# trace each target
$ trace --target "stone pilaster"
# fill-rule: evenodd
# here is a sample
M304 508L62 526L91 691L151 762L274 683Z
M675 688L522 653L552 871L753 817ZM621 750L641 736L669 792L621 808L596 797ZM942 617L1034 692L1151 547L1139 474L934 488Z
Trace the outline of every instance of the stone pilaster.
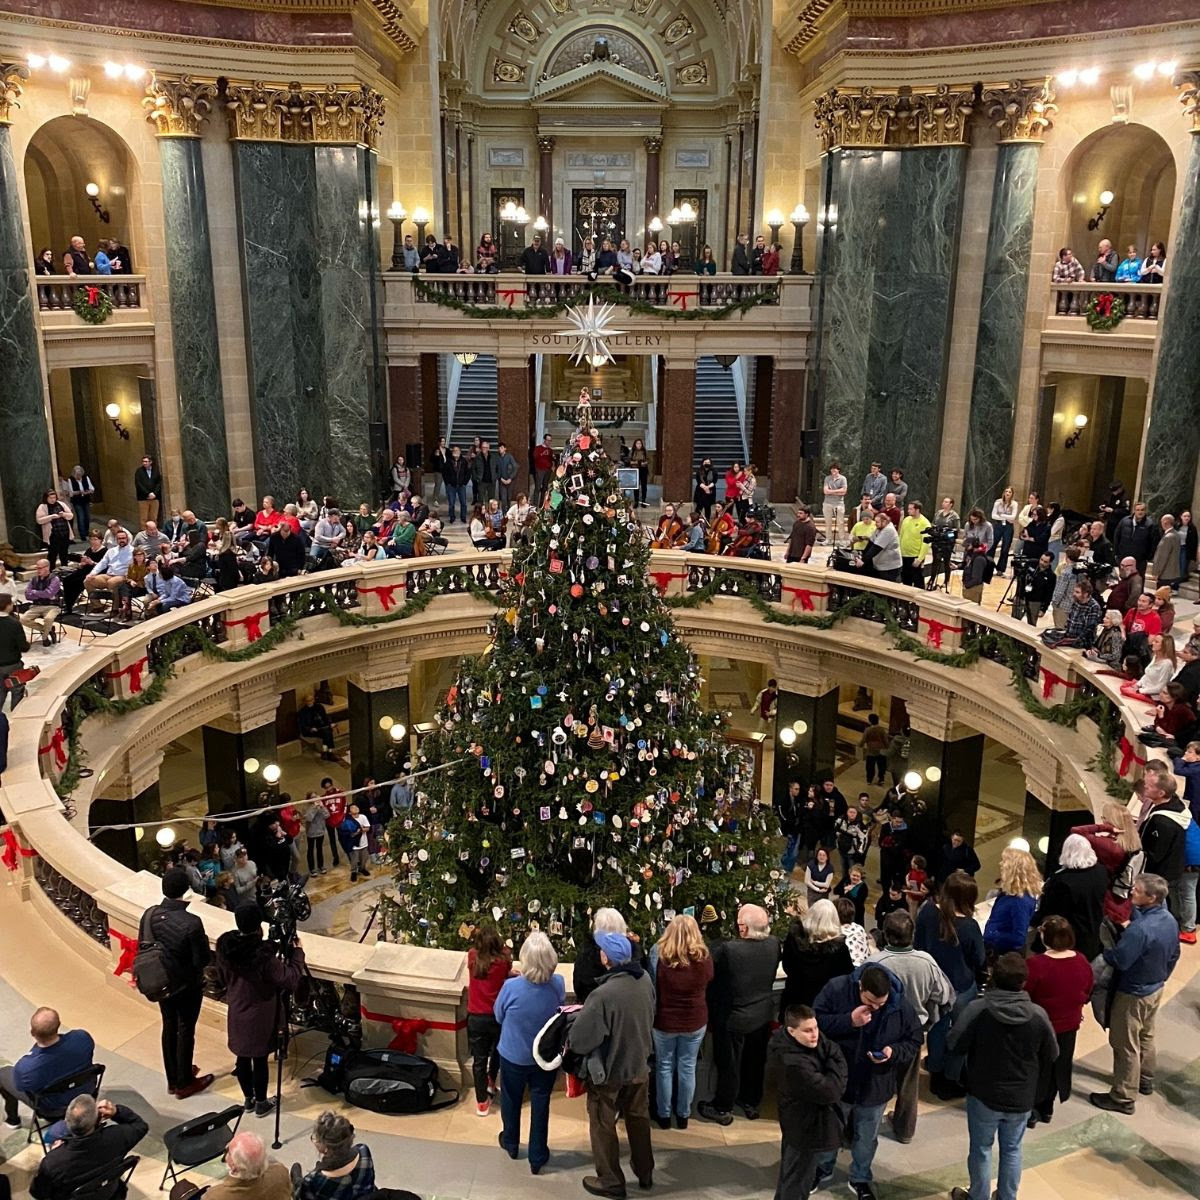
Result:
M553 153L556 142L553 136L542 135L537 138L539 157L538 211L536 215L544 217L549 227L550 244L553 245L554 235L553 208Z
M645 190L645 215L642 242L650 238L649 225L654 216L659 214L661 177L661 153L663 145L663 138L656 136L651 136L643 139L646 155Z
M0 295L4 296L0 330L0 360L4 365L4 384L0 391L0 493L3 497L9 541L19 552L35 551L42 542L33 516L45 489L54 483L44 397L38 332L34 316L33 284L29 264L30 250L22 219L20 198L25 182L14 157L9 126L14 117L28 69L22 64L0 62Z
M693 493L693 465L695 409L695 370L693 362L676 362L670 361L664 374L664 393L661 407L662 415L659 439L663 502L676 503L686 510Z

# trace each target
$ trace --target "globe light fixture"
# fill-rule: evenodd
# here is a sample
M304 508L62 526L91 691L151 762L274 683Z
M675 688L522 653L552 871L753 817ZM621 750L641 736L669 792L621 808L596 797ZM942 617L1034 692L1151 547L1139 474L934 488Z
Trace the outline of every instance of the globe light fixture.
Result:
M778 731L778 739L781 745L788 747L794 746L797 740L797 732L791 727L785 726Z
M412 214L412 219L418 230L417 238L418 244L423 244L425 239L425 228L430 220L430 216L427 210L422 207L417 207Z
M244 772L251 775L258 772L261 764L257 758L251 757L244 760L243 767Z
M781 211L777 208L773 208L766 215L765 219L767 224L771 231L771 240L773 245L778 243L779 239L779 230L784 222L784 217Z
M926 769L924 773L926 780L932 783L938 783L942 778L942 772L940 768L936 766L931 766Z
M85 186L85 191L88 196L93 198L98 197L100 190L99 185L94 182L88 182Z
M395 719L387 714L379 719L378 725L380 729L386 732L390 730L395 723Z
M803 229L810 219L809 213L803 203L797 203L789 217L794 229L794 236L793 249L790 270L791 274L804 274L803 245Z
M904 774L903 781L907 790L912 791L918 790L923 781L919 772L912 770Z
M657 238L657 234L661 233L664 227L662 220L658 216L654 216L649 223L648 228L649 232Z
M1024 837L1017 837L1010 840L1007 848L1027 852L1030 850L1030 844Z
M175 832L171 826L165 826L158 829L155 834L155 839L158 845L164 849L168 848L174 844L176 840Z
M798 736L802 736L808 732L808 724L803 719L798 719L792 723L792 728Z
M262 775L265 781L271 785L277 784L281 776L281 769L277 764L269 763L262 770Z
M1044 855L1048 853L1049 845L1049 836L1043 836L1038 840L1037 847L1040 853Z
M390 737L395 742L401 742L406 736L407 732L406 725L395 721L390 728Z

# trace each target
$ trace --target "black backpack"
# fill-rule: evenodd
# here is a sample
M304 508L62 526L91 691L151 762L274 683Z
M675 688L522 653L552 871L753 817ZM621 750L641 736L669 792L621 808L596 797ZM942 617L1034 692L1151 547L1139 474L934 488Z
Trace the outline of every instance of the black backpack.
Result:
M169 961L164 947L149 936L151 916L157 910L157 906L144 912L139 927L139 947L131 970L137 988L142 995L153 1002L158 1003L170 997L176 991L171 977Z
M438 1066L430 1059L393 1050L377 1049L350 1052L344 1056L341 1066L341 1089L346 1100L357 1107L384 1114L403 1114L433 1111L456 1104L459 1098L458 1091L440 1086ZM434 1102L439 1091L445 1093L449 1098Z

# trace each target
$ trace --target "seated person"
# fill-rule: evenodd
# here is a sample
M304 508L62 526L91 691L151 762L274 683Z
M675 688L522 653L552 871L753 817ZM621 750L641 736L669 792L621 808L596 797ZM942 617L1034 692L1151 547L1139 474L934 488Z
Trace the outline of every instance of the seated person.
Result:
M343 523L340 511L336 508L331 508L316 523L313 535L313 558L321 558L332 556L340 559L347 537L347 531Z
M190 543L192 534L196 533L201 535L202 540L207 541L207 528L204 522L200 521L192 510L185 510L182 514L182 522L179 535L174 541L177 549L182 553Z
M28 1096L65 1077L93 1064L94 1040L85 1030L60 1031L61 1025L59 1014L53 1008L41 1007L33 1013L30 1022L30 1033L36 1044L11 1067L0 1067L0 1091L5 1107L5 1126L19 1129L18 1101L29 1104ZM82 1092L78 1090L45 1097L46 1115L63 1115L69 1102Z
M176 573L175 569L167 563L157 568L150 562L144 581L147 597L144 613L147 617L181 607L190 603L192 599L192 587Z
M528 530L536 518L536 510L528 501L527 493L521 492L517 496L505 515L506 527L508 531L508 541L510 546L525 541L528 535Z
M401 511L395 523L391 539L391 554L403 558L413 557L415 553L416 528L407 512Z
M135 547L131 564L124 580L117 588L121 620L132 620L132 598L146 596L144 580L149 571L148 557L144 547Z
M105 552L101 535L97 532L89 534L87 546L78 560L78 565L62 574L63 613L71 613L83 592L89 572L103 559Z
M1043 642L1049 647L1087 649L1093 645L1096 635L1096 628L1103 616L1099 602L1095 599L1090 581L1080 578L1074 585L1071 605L1068 611L1064 630L1049 629L1042 633Z
M354 1142L355 1127L343 1116L327 1111L316 1120L311 1138L318 1156L318 1167L304 1176L298 1164L293 1164L292 1173L295 1200L356 1200L371 1195L376 1188L372 1156L366 1145Z
M133 546L135 550L142 549L146 552L147 558L159 558L169 551L171 544L170 539L159 530L155 522L148 521L143 530L134 537Z
M1116 609L1108 609L1104 615L1103 622L1095 645L1085 651L1084 657L1090 661L1097 662L1110 670L1119 672L1122 668L1124 639L1122 625L1122 613Z
M108 594L115 608L117 601L116 590L124 580L133 557L130 536L126 530L120 529L116 536L117 540L115 545L105 551L103 557L88 573L84 581L84 586L89 593L98 592Z
M302 705L297 709L297 719L300 732L303 737L319 739L323 744L322 758L334 761L334 732L332 723L324 706L310 694L304 697Z
M470 540L477 549L490 550L499 550L503 548L503 537L494 535L492 526L482 505L476 504L473 509L469 529Z
M121 525L115 518L108 521L103 536L103 542L105 549L111 549L117 546L119 542L119 534L124 533L127 541L132 542L132 535L130 531Z
M253 583L275 583L281 578L278 566L268 554L262 554L259 559L253 575Z
M306 553L303 535L293 531L290 524L280 521L268 540L268 553L277 566L281 578L290 578L300 575L305 567Z
M1173 639L1169 635L1155 634L1148 638L1152 657L1139 676L1139 668L1143 667L1143 660L1133 654L1126 654L1124 667L1131 680L1121 685L1122 694L1131 698L1143 698L1153 703L1166 685L1172 681L1177 669L1177 658Z
M1141 741L1146 744L1160 746L1180 754L1196 732L1197 715L1190 703L1186 689L1183 685L1172 680L1160 691L1152 723L1143 728Z
M418 531L426 540L427 545L434 545L444 547L448 546L448 541L443 535L443 524L436 509L431 509L426 519L420 527Z
M254 535L255 514L239 497L233 500L232 515L233 536L236 543L241 544L250 540Z
M54 636L53 628L61 610L63 587L60 578L51 571L49 560L42 558L37 561L34 576L26 583L25 598L30 607L19 615L22 624L40 635L43 645L49 645Z
M359 548L354 557L358 561L373 561L382 560L387 557L386 550L378 541L372 529L367 529L364 533Z
M505 532L505 525L506 517L497 499L494 498L488 501L485 517L487 522L491 528L491 536L504 538Z
M386 544L390 542L399 511L386 506L381 512L378 520L372 529L379 541Z
M224 1157L227 1176L208 1186L204 1193L205 1200L292 1200L292 1186L289 1172L284 1165L269 1158L265 1143L256 1133L239 1131L230 1141Z
M172 564L177 574L194 586L204 579L208 572L207 543L207 531L201 527L189 529L179 556Z
M30 1195L36 1200L71 1200L81 1179L101 1172L120 1163L148 1132L148 1124L130 1109L107 1100L97 1101L87 1094L72 1099L66 1110L64 1137L55 1141L43 1160L30 1185Z
M689 517L689 523L686 541L682 548L686 552L706 553L706 528L702 515L698 512L692 512Z

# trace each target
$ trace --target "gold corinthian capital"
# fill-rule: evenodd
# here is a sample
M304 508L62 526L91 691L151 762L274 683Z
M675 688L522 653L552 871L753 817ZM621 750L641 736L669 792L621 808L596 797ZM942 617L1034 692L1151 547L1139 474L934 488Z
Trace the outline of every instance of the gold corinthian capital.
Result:
M19 107L19 99L23 90L23 81L29 78L29 69L24 63L0 62L0 125L10 125L14 115L13 110Z
M158 137L199 137L207 121L218 92L214 82L197 80L186 74L175 76L153 73L142 102L147 112L147 120L154 123Z
M1000 132L999 143L1040 142L1053 124L1052 115L1057 109L1049 77L1037 80L1012 82L984 86L981 95L981 105Z

